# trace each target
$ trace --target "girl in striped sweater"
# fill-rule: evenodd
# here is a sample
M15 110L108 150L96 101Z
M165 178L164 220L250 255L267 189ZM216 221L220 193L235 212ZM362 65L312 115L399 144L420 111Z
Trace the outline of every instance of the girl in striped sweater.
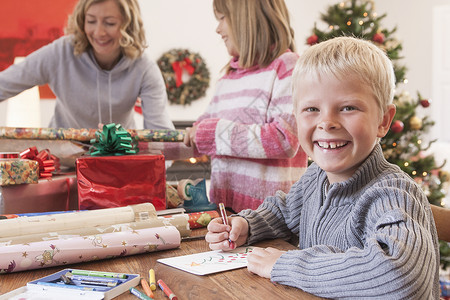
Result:
M221 36L232 59L226 67L226 73L218 82L215 94L205 113L186 131L185 144L197 153L211 156L211 177L210 200L217 203L222 202L237 213L246 208L256 209L263 201L265 197L279 190L287 192L291 186L303 173L307 165L307 155L300 149L296 133L296 122L293 113L291 90L291 75L298 56L295 52L293 31L290 26L288 12L283 0L214 0L213 6L215 15L219 23L216 31Z

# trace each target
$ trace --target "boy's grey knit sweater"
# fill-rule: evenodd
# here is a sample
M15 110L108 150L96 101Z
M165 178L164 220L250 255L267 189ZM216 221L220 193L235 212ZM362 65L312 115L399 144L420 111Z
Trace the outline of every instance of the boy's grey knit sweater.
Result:
M315 164L311 165L299 181L295 183L288 194L280 193L272 197L268 197L256 211L244 210L239 214L249 221L249 244L268 238L290 238L292 233L299 236L299 250L288 251L278 259L271 272L271 280L283 284L296 287L318 296L329 298L429 299L439 299L439 253L437 233L429 204L426 197L419 186L405 173L398 167L387 162L383 156L381 148L378 144L371 154L350 179L344 182L329 185L325 172Z

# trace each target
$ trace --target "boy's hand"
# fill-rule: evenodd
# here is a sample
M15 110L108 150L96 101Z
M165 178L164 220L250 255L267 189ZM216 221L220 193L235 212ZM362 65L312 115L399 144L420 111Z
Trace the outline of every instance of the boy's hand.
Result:
M248 263L247 267L248 271L258 275L262 277L269 278L270 280L270 275L273 267L276 262L280 256L287 251L283 251L273 248L269 247L267 248L253 248L252 252L247 256Z
M221 218L215 218L209 223L207 228L208 232L205 237L205 239L209 244L210 249L215 250L221 250L228 251L232 249L228 240L229 239L234 242L236 247L244 244L247 239L248 235L248 223L244 218L240 217L228 217L228 221L230 225L224 225Z

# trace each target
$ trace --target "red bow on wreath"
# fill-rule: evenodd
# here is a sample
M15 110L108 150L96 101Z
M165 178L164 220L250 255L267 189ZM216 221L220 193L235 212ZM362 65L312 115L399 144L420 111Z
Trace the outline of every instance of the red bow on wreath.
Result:
M172 67L174 71L176 78L176 87L180 87L183 83L182 78L182 71L183 69L187 71L189 75L192 75L195 70L190 59L188 58L184 58L184 60L180 61L176 61L172 63Z
M20 157L23 159L28 159L37 161L39 165L39 178L48 178L52 177L52 172L57 168L59 168L59 159L55 156L50 154L49 150L46 149L38 152L36 147L32 147L25 150L20 153Z

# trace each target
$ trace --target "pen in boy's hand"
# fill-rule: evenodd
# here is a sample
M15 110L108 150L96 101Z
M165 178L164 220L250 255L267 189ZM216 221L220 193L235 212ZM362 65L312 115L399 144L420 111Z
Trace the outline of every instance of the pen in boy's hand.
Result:
M222 224L229 225L228 223L227 216L224 204L223 203L219 203L219 208L223 222L224 223ZM229 243L229 246L231 249L235 249L236 247L235 242L234 242L230 239L228 239Z

